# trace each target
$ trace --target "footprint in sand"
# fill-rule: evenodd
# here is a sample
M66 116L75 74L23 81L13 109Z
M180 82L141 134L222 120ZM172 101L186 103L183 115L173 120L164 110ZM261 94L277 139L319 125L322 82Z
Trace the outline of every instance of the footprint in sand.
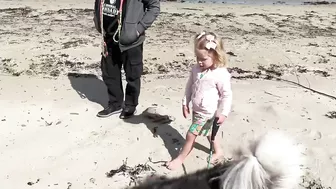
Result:
M318 140L323 138L321 137L323 137L321 132L316 130L309 129L305 129L302 131L304 134L304 135L309 137L313 139L314 140Z
M276 116L278 115L276 110L274 109L273 105L269 105L265 106L261 106L260 108L262 111L273 115Z

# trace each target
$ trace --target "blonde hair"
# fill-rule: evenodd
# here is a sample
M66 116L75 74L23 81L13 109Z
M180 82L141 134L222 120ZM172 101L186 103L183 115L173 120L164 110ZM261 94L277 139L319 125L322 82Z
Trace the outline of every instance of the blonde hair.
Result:
M215 67L226 67L228 63L225 50L223 41L214 33L212 32L203 32L201 33L196 35L194 39L194 44L195 52L196 54L196 50L206 50L213 55L213 56Z

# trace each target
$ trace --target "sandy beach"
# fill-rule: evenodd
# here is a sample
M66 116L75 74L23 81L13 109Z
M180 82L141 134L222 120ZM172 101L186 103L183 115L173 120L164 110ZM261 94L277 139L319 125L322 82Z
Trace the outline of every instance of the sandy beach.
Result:
M181 101L190 65L195 63L192 46L193 35L204 30L212 30L224 38L229 61L229 67L233 77L232 82L234 101L230 116L219 132L226 158L230 157L233 149L241 142L270 130L280 130L295 138L305 149L304 155L308 161L301 167L311 175L305 178L298 188L324 188L317 183L319 178L324 187L336 188L336 42L336 5L305 6L279 5L241 5L161 2L161 15L148 31L144 49L144 59L145 67L140 102L137 115L129 120L121 120L116 116L103 119L95 116L107 102L106 88L100 77L100 39L93 22L93 0L72 1L60 0L56 2L26 0L16 1L0 0L0 102L0 189L23 189L27 188L42 189L91 189L123 188L128 186L131 179L126 175L118 174L110 179L106 173L121 166L127 158L127 166L132 167L146 163L154 169L143 173L155 172L161 175L176 176L206 167L206 161L209 145L205 138L198 138L195 148L182 167L175 171L169 171L159 164L149 162L149 158L154 161L167 161L176 155L183 144L190 119L184 119L181 110ZM147 107L156 107L171 119L172 123L154 122L141 114Z

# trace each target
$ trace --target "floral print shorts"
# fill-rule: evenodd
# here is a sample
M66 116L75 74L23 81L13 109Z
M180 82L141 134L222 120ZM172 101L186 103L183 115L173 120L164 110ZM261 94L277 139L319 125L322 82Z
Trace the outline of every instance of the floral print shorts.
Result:
M193 112L192 119L192 123L189 129L189 133L190 132L196 135L201 136L207 136L211 133L209 132L211 129L213 124L214 118L215 117L206 117L195 112Z

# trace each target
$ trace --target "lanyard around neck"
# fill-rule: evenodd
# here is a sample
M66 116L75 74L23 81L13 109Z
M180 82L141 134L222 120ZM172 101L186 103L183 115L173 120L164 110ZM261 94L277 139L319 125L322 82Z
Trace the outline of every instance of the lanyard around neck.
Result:
M103 25L103 7L105 3L105 0L101 0L100 3L100 17L101 35L102 41L101 48L102 54L105 58L108 54L107 47L104 39L105 33L105 31ZM122 19L122 14L123 4L124 0L120 0L119 13L118 24L118 28L113 37L113 39L116 43L117 42L119 41L115 40L115 37L118 32L119 36L120 39L120 36L121 27Z
M122 10L123 6L123 1L125 0L120 0L119 12L121 15L123 8Z
M103 8L105 1L106 0L101 0L100 5L100 10L99 14L100 18L101 34L102 41L101 44L102 42L101 47L102 54L105 58L108 55L106 47L106 44L104 39L105 33L103 25Z
M120 0L119 13L118 22L118 26L117 30L113 36L113 38L114 42L118 43L118 40L115 39L115 38L118 32L118 38L119 40L120 38L121 30L122 22L122 18L123 2L125 0Z

